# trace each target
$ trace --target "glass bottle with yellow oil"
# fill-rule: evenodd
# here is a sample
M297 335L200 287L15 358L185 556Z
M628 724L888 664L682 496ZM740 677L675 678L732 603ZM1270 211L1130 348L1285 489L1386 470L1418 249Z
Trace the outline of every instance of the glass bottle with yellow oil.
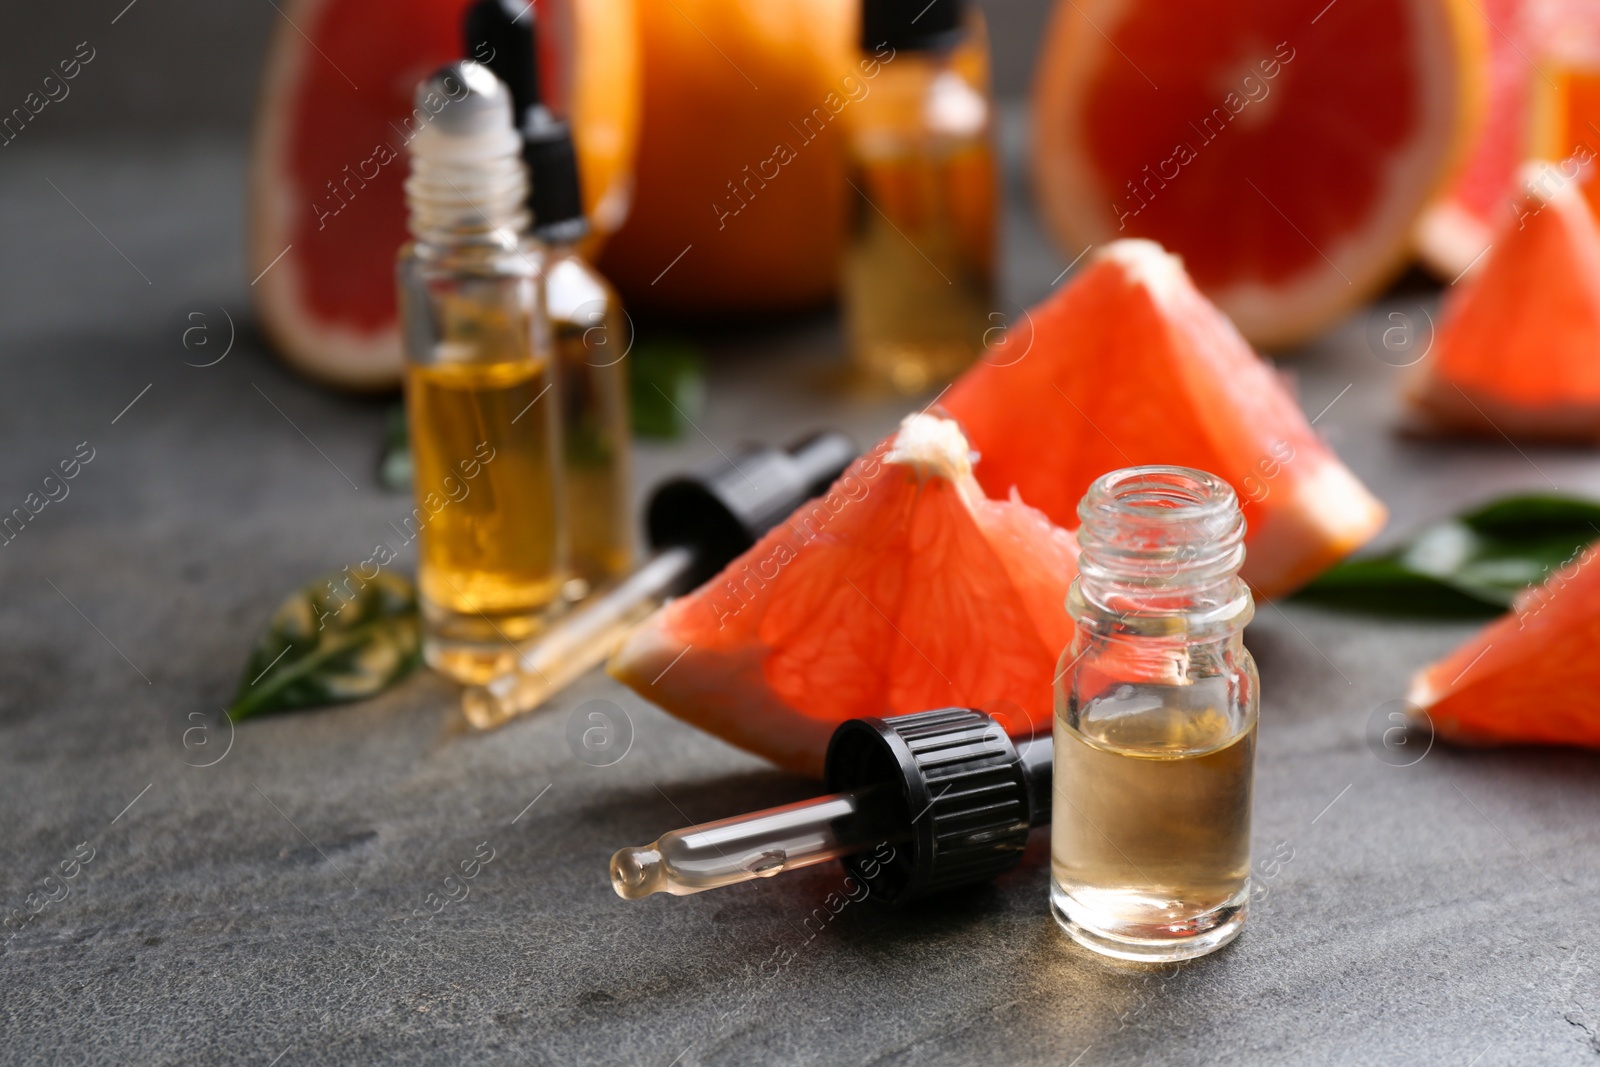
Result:
M994 293L998 196L987 36L981 14L960 0L864 0L862 11L862 96L853 95L845 110L853 204L843 276L842 304L855 369L869 382L886 383L902 393L916 393L954 376L971 363L984 346L986 332L996 327Z
M411 139L411 171L406 183L412 240L400 253L398 273L416 506L407 525L417 530L425 657L432 666L466 683L483 683L516 663L517 643L538 635L559 605L562 586L568 580L559 398L551 395L559 380L542 299L540 254L528 231L527 180L507 90L484 66L465 60L437 71L417 88L417 114L428 116Z
M627 368L623 362L632 342L628 323L615 290L578 251L590 228L583 207L578 163L570 127L542 103L535 6L518 0L479 0L463 13L463 45L469 54L480 57L509 89L531 184L529 205L544 267L546 313L550 321L562 419L566 506L571 575L562 590L570 603L585 599L593 590L613 584L630 570L634 559Z
M1069 592L1068 609L1076 624L1074 640L1061 656L1056 687L1051 905L1057 920L1078 943L1103 954L1131 960L1170 961L1206 954L1233 940L1245 921L1249 894L1251 808L1259 681L1241 632L1253 614L1253 597L1237 573L1243 560L1244 521L1233 489L1214 475L1188 468L1152 466L1117 470L1095 481L1079 506L1080 571Z
M590 227L583 211L578 166L569 126L538 106L525 117L522 128L533 187L534 234L544 248L545 299L559 372L563 425L565 476L572 576L563 592L569 601L583 600L592 590L607 587L629 572L634 560L631 473L631 444L626 357L631 346L631 327L615 290L578 250Z

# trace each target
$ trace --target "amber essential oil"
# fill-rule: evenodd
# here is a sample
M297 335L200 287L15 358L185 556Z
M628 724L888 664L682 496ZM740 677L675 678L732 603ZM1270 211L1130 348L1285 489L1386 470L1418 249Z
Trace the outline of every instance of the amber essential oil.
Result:
M448 673L479 673L471 661L501 659L508 642L529 637L541 628L543 613L555 601L565 574L560 566L554 480L554 403L540 400L552 382L547 359L521 358L488 363L450 362L407 368L407 391L418 505L430 515L420 537L419 587L430 614L447 630L467 630L489 649L467 651Z
M1243 558L1244 521L1231 487L1212 475L1182 467L1142 467L1113 472L1096 481L1080 506L1080 571L1067 600L1077 631L1058 668L1054 741L1051 904L1057 920L1073 939L1099 953L1129 960L1172 961L1212 952L1237 936L1246 918L1250 887L1250 825L1259 682L1241 633L1253 613L1253 599L1237 573Z
M951 0L936 7L910 0L869 0L863 7L863 62L876 72L847 112L851 226L843 269L842 304L855 370L866 382L886 384L908 395L954 377L977 357L988 336L1004 326L994 304L997 192L986 34L980 13Z
M581 601L594 591L611 585L630 571L634 560L631 497L631 448L626 357L631 336L615 290L570 246L550 245L546 267L547 303L559 372L564 443L565 484L571 577L562 591L568 601Z
M568 580L557 370L542 300L541 251L527 234L526 178L506 90L485 67L465 60L433 74L417 94L446 101L412 140L412 170L406 184L413 241L401 251L399 276L410 436L414 467L424 654L429 664L463 682L480 684L514 667L521 643L540 634L561 605L560 588Z

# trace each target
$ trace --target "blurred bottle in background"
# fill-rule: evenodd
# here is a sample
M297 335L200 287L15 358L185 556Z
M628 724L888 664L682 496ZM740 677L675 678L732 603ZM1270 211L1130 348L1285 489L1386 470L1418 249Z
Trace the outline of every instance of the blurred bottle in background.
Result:
M869 381L888 384L902 393L917 393L962 371L982 349L985 331L992 326L998 197L987 34L980 13L960 0L862 0L862 63L877 65L865 83L868 91L847 106L849 174L854 202L842 280L845 323L855 365Z
M563 590L566 600L576 602L630 572L634 559L631 507L631 446L626 357L631 344L631 330L613 286L577 251L590 226L583 213L576 157L569 127L540 107L522 128L533 184L534 236L544 245L545 304L551 324L561 397L568 527L572 576Z
M478 0L463 15L463 45L468 54L479 56L509 89L530 182L528 203L543 270L545 308L552 334L561 422L570 576L561 589L564 601L576 602L630 572L634 561L631 509L631 449L627 370L623 362L632 342L628 323L614 288L577 250L591 228L584 212L578 161L570 125L553 114L540 98L537 32L533 6L520 0Z
M1532 79L1533 103L1530 113L1529 154L1532 158L1588 164L1600 158L1600 4L1594 0L1540 0L1529 8L1530 40L1539 43L1541 53L1533 57L1539 76ZM1590 188L1590 201L1600 207L1600 189Z

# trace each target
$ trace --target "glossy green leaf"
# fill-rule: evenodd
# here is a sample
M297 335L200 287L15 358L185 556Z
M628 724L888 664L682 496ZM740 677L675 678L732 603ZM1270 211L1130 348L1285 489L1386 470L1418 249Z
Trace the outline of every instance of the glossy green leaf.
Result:
M319 580L289 596L275 611L248 662L228 714L236 721L253 715L364 699L383 691L411 672L420 662L420 622L416 590L406 578L384 573L364 582L352 568Z
M1490 615L1508 610L1519 591L1543 581L1550 570L1562 565L1600 537L1600 503L1552 494L1505 497L1451 519L1425 527L1409 542L1384 554L1345 561L1326 572L1298 594L1303 598L1359 610L1418 615Z

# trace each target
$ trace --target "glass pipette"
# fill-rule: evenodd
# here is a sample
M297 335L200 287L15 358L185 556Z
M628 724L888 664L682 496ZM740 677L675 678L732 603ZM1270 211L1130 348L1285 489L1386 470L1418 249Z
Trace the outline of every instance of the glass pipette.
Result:
M683 594L709 579L807 501L826 490L859 453L855 443L840 433L824 432L807 437L785 449L754 445L657 486L646 508L646 532L655 552L636 571L555 623L543 636L523 650L515 670L464 692L461 705L468 722L480 729L490 729L537 708L550 696L611 656L635 627L671 597Z
M685 895L762 878L836 858L877 897L894 903L990 878L1019 861L1030 827L1049 823L1053 750L1049 737L1014 743L994 718L970 709L950 708L882 719L855 719L840 725L829 744L825 774L831 795L669 832L650 845L620 849L610 860L610 878L617 895L632 901L657 893Z

